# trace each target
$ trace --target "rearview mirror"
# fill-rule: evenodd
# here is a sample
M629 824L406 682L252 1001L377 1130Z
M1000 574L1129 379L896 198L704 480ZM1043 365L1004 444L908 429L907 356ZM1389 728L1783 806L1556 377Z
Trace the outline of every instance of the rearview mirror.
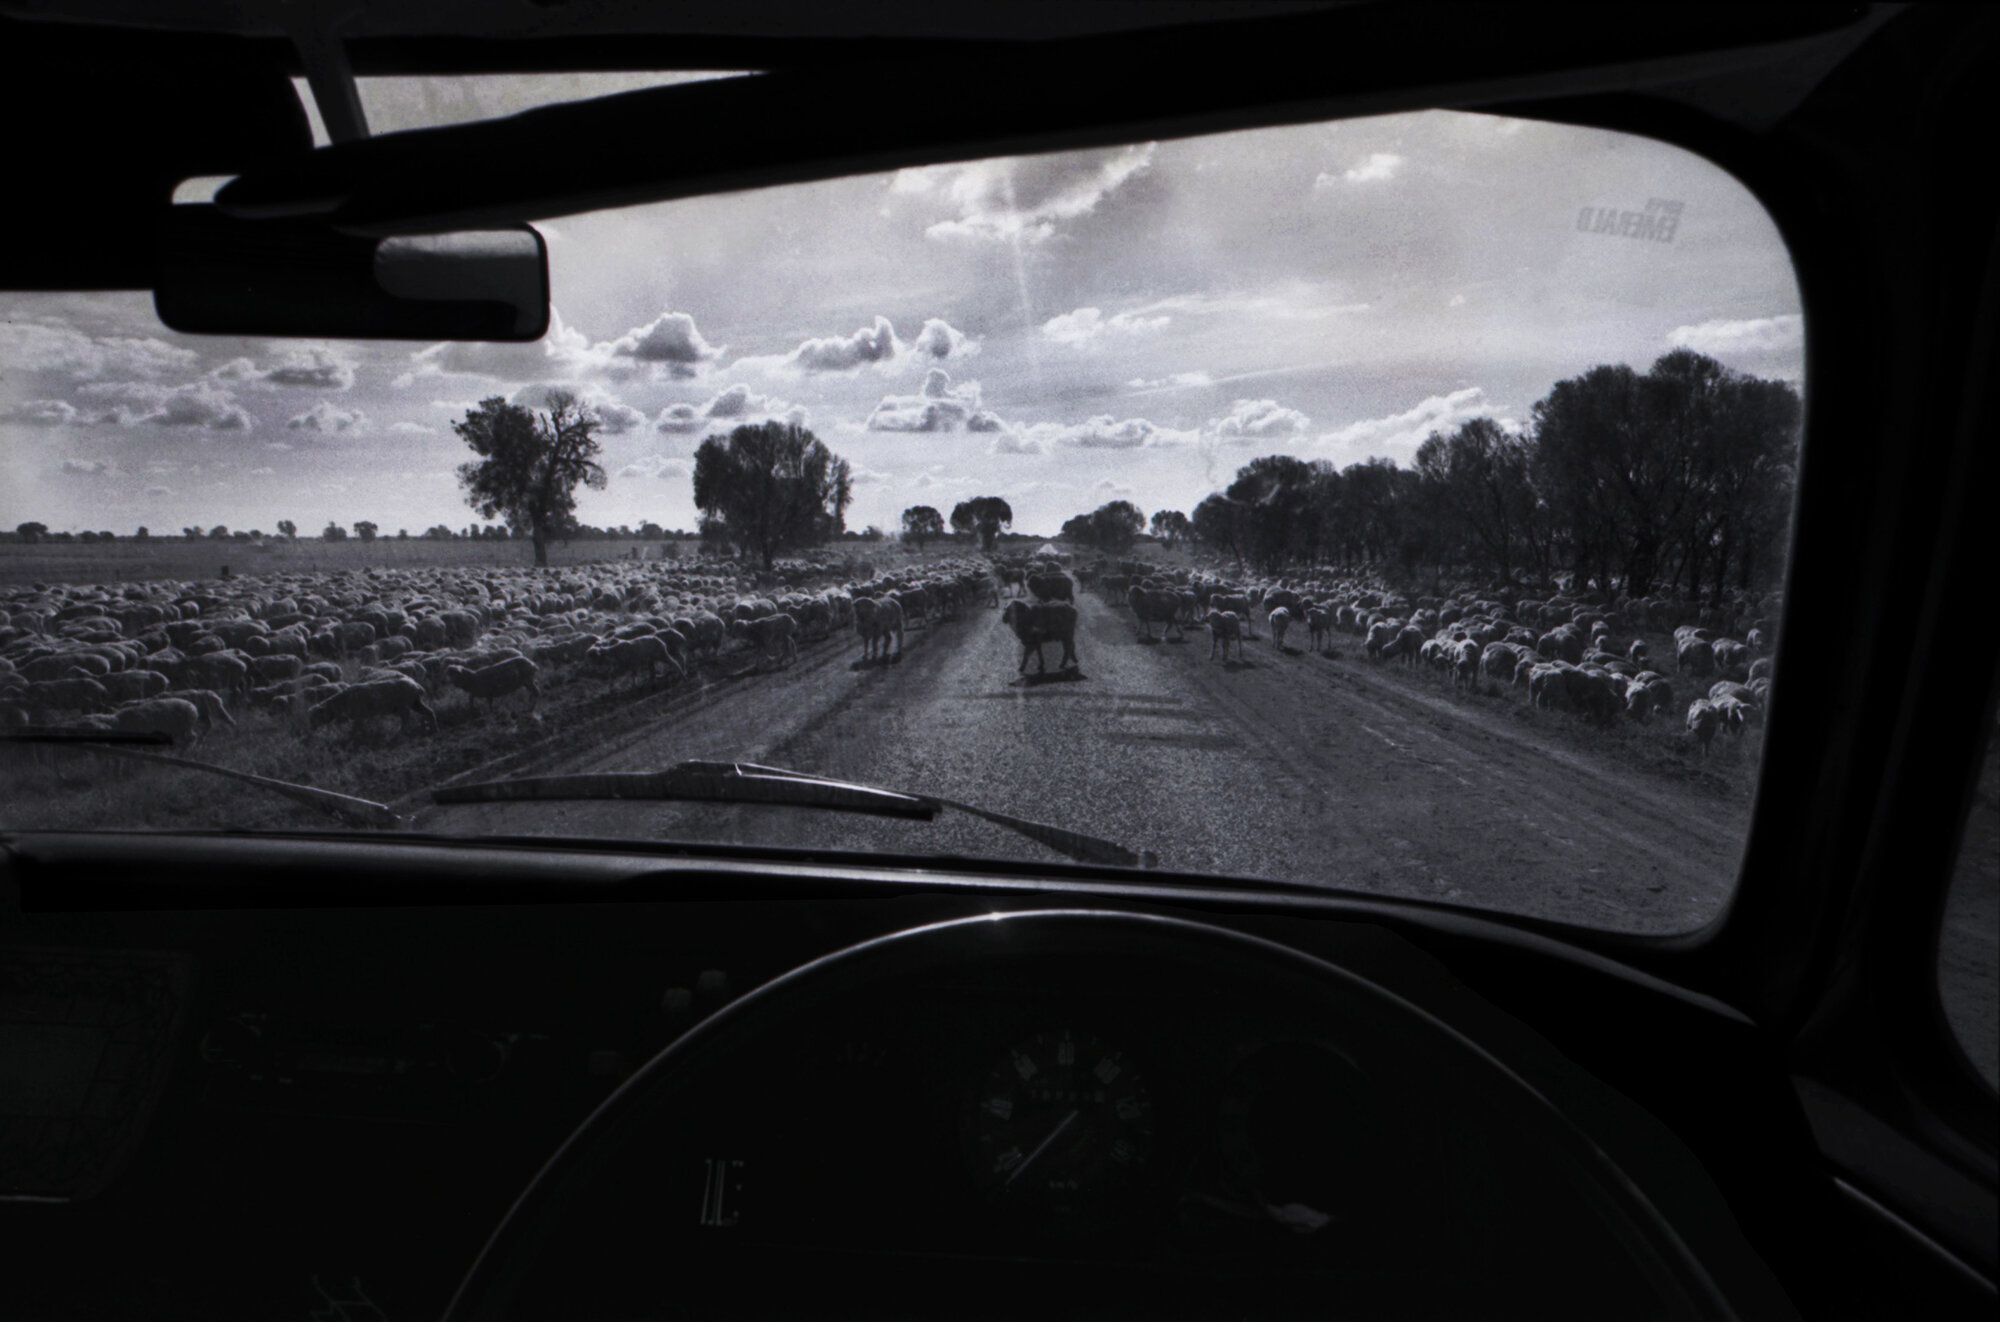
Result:
M373 339L534 341L547 330L549 301L546 248L540 234L524 225L463 232L383 238L351 235L312 220L246 220L227 216L212 205L185 204L169 207L162 223L155 291L156 312L167 327L188 333Z

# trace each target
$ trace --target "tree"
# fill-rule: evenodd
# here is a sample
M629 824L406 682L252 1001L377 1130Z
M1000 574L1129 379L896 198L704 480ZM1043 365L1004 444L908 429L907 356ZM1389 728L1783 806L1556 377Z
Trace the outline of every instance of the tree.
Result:
M642 540L662 540L666 534L661 525L651 521L642 522L638 535Z
M860 540L867 542L882 542L886 535L883 529L876 525L870 524L860 533Z
M348 534L346 527L330 522L322 532L322 540L326 542L341 542L347 540Z
M1150 522L1150 529L1154 536L1164 542L1169 549L1190 535L1193 527L1187 515L1177 510L1161 510L1154 513Z
M293 521L287 519L278 521L276 526L279 534L289 540L295 540L297 535L297 526Z
M853 495L849 466L806 429L796 424L775 421L737 426L727 439L711 435L696 451L693 479L695 503L702 513L705 540L711 531L760 559L768 571L781 551L812 546L836 538L844 528L844 515Z
M439 524L426 529L422 535L425 540L452 540L456 535L447 525Z
M229 530L226 526L217 524L208 531L208 537L212 540L225 540L229 538Z
M135 535L135 540L143 541L148 539L150 535L147 527L142 525L137 528Z
M32 544L37 542L49 532L46 524L36 521L29 521L17 525L16 536L22 542Z
M950 517L950 527L961 533L977 533L982 550L991 552L1000 531L1011 525L1014 515L1006 500L996 496L981 496L956 504Z
M399 529L396 535L396 540L405 541L410 539L410 535L407 529Z
M920 550L927 540L943 535L945 528L944 518L938 510L929 506L916 506L905 510L902 515L903 538L913 543Z
M354 531L357 537L365 543L374 541L379 530L377 524L364 520L354 523Z
M481 459L460 465L459 478L468 502L485 519L504 519L509 530L532 539L535 567L546 568L549 539L567 534L574 524L575 490L579 484L603 490L608 480L596 457L602 449L593 436L601 424L594 413L565 391L549 391L546 411L536 412L496 397L487 398L452 427Z

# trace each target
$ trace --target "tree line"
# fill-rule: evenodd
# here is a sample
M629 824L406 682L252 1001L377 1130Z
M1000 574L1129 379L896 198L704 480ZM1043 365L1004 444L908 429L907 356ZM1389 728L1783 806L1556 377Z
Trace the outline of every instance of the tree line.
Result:
M1660 357L1645 374L1622 365L1602 365L1557 384L1533 406L1531 423L1514 433L1485 416L1425 439L1408 469L1378 457L1343 468L1284 455L1264 456L1240 468L1230 486L1203 499L1187 523L1200 545L1271 576L1297 564L1395 566L1406 573L1467 574L1511 581L1523 573L1543 582L1559 571L1602 585L1615 579L1634 595L1672 593L1719 598L1727 588L1755 589L1774 584L1782 568L1802 417L1800 397L1788 383L1736 374L1712 358L1683 348Z

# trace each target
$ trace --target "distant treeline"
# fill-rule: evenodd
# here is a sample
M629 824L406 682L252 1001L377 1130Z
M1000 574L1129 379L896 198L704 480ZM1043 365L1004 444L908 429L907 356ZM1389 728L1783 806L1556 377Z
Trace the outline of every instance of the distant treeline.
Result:
M1282 455L1262 457L1241 468L1229 487L1204 499L1192 512L1192 534L1203 546L1272 576L1293 565L1394 566L1406 572L1512 578L1524 572L1543 582L1559 571L1641 595L1671 592L1719 597L1726 588L1761 589L1773 585L1782 568L1800 435L1801 400L1790 384L1740 375L1702 354L1676 349L1641 374L1626 366L1599 366L1555 385L1518 433L1482 417L1426 439L1409 469L1380 458L1342 468Z

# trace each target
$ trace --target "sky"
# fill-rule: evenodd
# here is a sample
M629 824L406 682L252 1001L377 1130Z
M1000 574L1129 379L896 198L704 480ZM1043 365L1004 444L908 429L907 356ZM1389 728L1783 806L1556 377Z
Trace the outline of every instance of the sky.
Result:
M160 325L146 293L0 294L0 528L35 519L57 529L174 532L192 524L265 530L370 520L387 532L474 523L454 473L470 454L450 424L492 395L537 406L551 387L569 388L597 409L608 488L579 493L578 517L591 525L695 527L690 458L704 437L770 418L799 421L851 463L856 483L848 526L897 528L903 509L994 494L1011 502L1018 530L1041 534L1111 499L1187 511L1257 455L1407 463L1426 435L1484 415L1518 428L1554 382L1608 362L1643 368L1674 347L1693 347L1746 374L1802 380L1799 295L1784 244L1754 196L1718 167L1681 150L1627 134L1439 111L926 168L572 216L537 225L549 245L553 308L549 334L536 344L296 341L177 335ZM407 79L363 93L375 132L498 113L601 88L571 81ZM1665 214L1679 204L1670 240L1619 232L1621 212Z

